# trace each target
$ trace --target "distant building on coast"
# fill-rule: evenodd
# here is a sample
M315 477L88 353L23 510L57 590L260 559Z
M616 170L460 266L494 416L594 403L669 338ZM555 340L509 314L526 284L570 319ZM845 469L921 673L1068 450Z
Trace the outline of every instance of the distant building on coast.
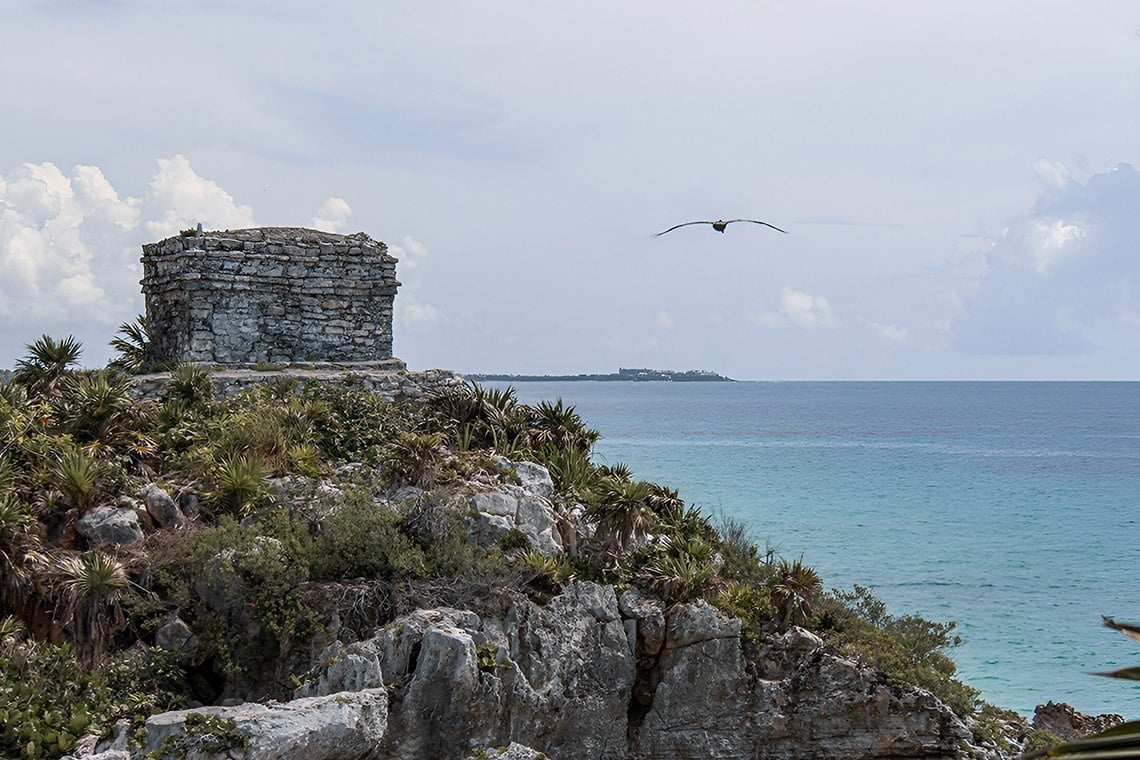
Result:
M341 235L300 228L260 228L204 232L199 228L143 247L143 279L150 357L156 363L196 362L232 366L271 363L403 368L403 363L392 356L393 301L399 284L395 277L396 259L388 255L386 245L362 233Z

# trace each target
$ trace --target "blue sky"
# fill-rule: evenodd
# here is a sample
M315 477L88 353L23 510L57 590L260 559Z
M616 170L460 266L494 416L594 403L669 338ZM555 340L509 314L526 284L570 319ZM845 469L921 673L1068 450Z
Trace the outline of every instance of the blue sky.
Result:
M400 259L395 352L413 368L549 373L614 371L619 365L709 369L746 379L1137 379L1140 375L1140 132L1140 7L1128 2L807 2L584 2L566 6L528 2L21 2L0 7L0 364L9 366L40 333L81 337L89 365L105 362L116 326L141 312L139 247L188 226L310 225L383 239ZM765 219L791 232L786 236L757 225L733 225L722 235L700 225L652 237L677 222L724 217Z

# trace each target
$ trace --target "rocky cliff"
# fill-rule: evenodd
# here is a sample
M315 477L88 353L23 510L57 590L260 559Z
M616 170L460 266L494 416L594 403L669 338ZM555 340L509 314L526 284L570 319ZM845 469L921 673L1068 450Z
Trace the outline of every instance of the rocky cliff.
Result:
M745 658L739 621L726 619L707 603L679 604L670 609L631 590L619 598L611 587L585 582L573 584L544 605L510 593L489 601L482 610L426 609L404 615L360 642L337 642L322 652L292 702L209 707L158 715L147 721L145 750L154 750L184 726L187 716L197 712L232 720L253 739L250 747L230 756L253 758L440 758L493 757L492 750L518 744L552 758L761 758L797 760L816 758L951 758L1000 757L994 750L975 746L971 730L933 696L915 688L889 686L881 674L832 653L812 633L796 627L765 642L756 658Z
M915 687L892 685L883 674L835 653L816 635L797 626L762 638L760 645L748 644L741 625L702 600L669 606L645 592L575 581L547 600L506 588L474 600L467 609L439 607L412 610L369 632L330 622L327 647L312 656L312 667L295 688L292 701L209 706L155 715L147 721L143 747L129 751L124 737L102 747L101 760L196 746L203 729L187 726L190 716L211 715L250 739L248 747L192 752L188 756L249 758L382 758L386 759L496 757L500 750L514 757L646 759L653 758L756 758L809 760L815 758L1002 758L995 747L981 746L970 727L932 695ZM452 499L452 507L466 514L472 535L490 544L514 527L551 555L562 551L549 474L541 465L503 462L512 484L475 483ZM393 501L421 498L415 488L392 494ZM193 642L187 631L170 640Z

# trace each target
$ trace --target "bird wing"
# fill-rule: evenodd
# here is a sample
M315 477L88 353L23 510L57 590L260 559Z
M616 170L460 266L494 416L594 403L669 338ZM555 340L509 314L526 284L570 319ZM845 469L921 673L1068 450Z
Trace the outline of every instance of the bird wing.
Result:
M1105 626L1119 631L1123 633L1127 636L1140 642L1140 626L1124 623L1119 623L1111 618L1102 616Z
M711 224L714 222L708 221L693 221L676 225L665 230L661 232L655 234L655 236L660 236L672 231L681 227L692 225L701 224Z
M726 221L726 224L736 222L747 222L759 224L769 227L784 234L788 234L786 230L780 228L767 222L749 219L735 219Z

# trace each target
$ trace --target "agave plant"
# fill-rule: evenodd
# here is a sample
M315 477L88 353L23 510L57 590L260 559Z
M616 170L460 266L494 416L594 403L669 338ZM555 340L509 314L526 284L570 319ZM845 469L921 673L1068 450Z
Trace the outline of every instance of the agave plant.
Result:
M124 566L114 558L98 550L92 550L82 554L64 556L55 560L51 569L51 576L60 603L56 610L57 623L74 643L76 654L80 661L89 666L97 664L106 652L111 638L126 623L121 603L130 587Z
M1112 758L1131 758L1140 757L1140 721L1130 721L1103 732L1081 739L1065 742L1049 749L1027 754L1025 758L1062 758L1066 760L1098 760ZM1121 623L1105 616L1104 625L1120 632L1132 639L1140 641L1140 625ZM1136 681L1140 679L1140 667L1131 667L1097 674L1104 676Z
M560 588L571 578L573 571L564 555L551 556L534 549L530 549L517 555L514 560L520 568L532 572L533 576L528 582L540 586L548 591L555 592Z
M145 431L153 425L151 406L136 402L130 395L131 383L127 376L117 373L99 371L80 374L63 392L60 405L60 421L66 431L72 434L77 442L93 445L94 449L108 448L114 451L124 451L128 453L148 453L153 451L154 445L147 437Z
M555 452L546 458L545 462L559 493L570 499L580 501L588 501L593 493L602 483L602 472L591 462L587 453L577 449L566 449Z
M532 445L549 449L558 450L574 449L588 452L599 439L599 432L586 426L574 406L564 406L562 399L558 398L555 402L540 402L534 409L531 438Z
M18 383L26 387L30 395L37 396L51 395L61 381L78 362L79 357L82 353L82 344L70 335L58 341L45 334L35 342L25 346L30 354L17 362L13 378Z
M400 431L394 440L384 447L384 467L387 475L402 484L424 487L432 484L438 474L441 461L440 448L443 442L442 433L419 433L408 431Z

